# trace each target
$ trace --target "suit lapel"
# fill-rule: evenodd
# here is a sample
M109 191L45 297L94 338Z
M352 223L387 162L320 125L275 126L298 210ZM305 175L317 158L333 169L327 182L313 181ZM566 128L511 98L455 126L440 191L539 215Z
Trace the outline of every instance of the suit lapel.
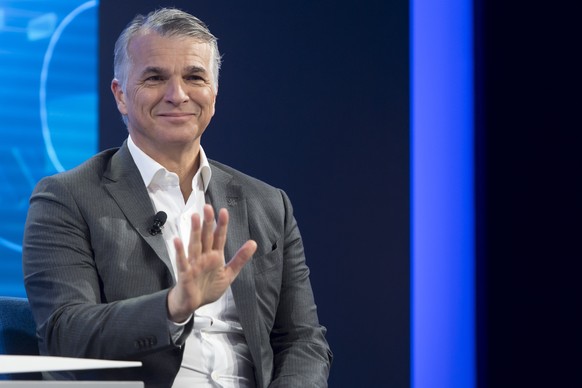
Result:
M212 172L212 178L209 185L206 197L207 203L211 203L216 212L223 207L229 211L229 220L228 235L225 250L225 260L230 260L241 246L250 238L246 201L242 193L241 186L233 183L231 175L211 164ZM258 311L253 266L249 263L243 267L237 278L231 286L240 321L242 327L257 370L257 376L262 376L261 353L261 345L259 327L257 319Z
M109 168L104 174L104 184L130 223L166 265L171 277L173 272L169 256L163 239L160 235L150 236L149 229L152 225L155 211L138 170L125 143L112 158ZM206 195L206 202L211 204L216 211L225 207L229 212L229 221L228 236L225 249L225 260L230 260L241 246L250 238L246 201L243 196L241 186L233 183L233 177L211 163L212 177ZM257 379L262 375L261 340L258 322L258 310L253 265L246 264L231 287L238 314L255 366Z
M168 268L170 276L174 275L171 263L164 240L161 235L152 236L149 232L149 229L153 223L155 211L142 178L133 160L125 142L117 153L112 157L110 165L108 169L104 174L105 180L105 187L112 196L130 223L134 228L151 247ZM175 282L172 277L171 283Z

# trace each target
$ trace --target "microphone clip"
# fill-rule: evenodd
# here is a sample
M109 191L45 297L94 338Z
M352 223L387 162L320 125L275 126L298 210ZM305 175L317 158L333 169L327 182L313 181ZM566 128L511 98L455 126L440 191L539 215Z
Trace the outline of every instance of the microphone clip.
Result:
M159 211L154 217L153 224L149 230L150 235L155 236L162 233L162 228L165 223L167 219L167 215L164 211Z

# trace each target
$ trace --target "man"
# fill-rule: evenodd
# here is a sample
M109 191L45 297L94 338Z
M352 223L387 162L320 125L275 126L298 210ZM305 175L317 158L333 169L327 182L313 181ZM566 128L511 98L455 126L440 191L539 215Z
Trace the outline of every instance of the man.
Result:
M207 158L199 142L214 113L220 60L216 39L199 19L176 9L163 9L134 19L121 34L115 48L115 79L111 82L114 96L130 135L119 149L104 151L73 170L41 180L31 198L24 239L23 258L26 289L36 321L41 354L47 355L143 361L143 367L83 373L64 373L55 378L127 379L144 381L147 387L325 387L332 357L317 317L301 239L289 200L283 192Z

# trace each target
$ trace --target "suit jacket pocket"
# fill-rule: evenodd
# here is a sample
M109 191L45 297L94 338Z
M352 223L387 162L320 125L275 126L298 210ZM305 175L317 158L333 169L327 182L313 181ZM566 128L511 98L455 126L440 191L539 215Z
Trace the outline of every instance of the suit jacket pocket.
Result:
M260 312L263 319L263 323L265 328L269 333L273 325L280 297L283 267L283 249L282 242L280 241L273 245L273 250L266 254L252 259L255 269L255 281L257 297Z
M270 249L266 248L265 253L259 256L253 257L252 262L255 267L255 274L259 275L269 271L272 269L277 268L280 270L283 262L283 250L281 238L275 242L271 244Z

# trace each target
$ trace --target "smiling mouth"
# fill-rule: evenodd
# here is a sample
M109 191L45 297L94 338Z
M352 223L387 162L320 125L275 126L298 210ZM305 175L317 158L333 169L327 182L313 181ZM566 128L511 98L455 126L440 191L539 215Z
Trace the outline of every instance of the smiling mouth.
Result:
M158 114L158 116L167 117L178 117L176 118L183 117L193 116L195 115L194 113L178 112L174 113L164 113Z

